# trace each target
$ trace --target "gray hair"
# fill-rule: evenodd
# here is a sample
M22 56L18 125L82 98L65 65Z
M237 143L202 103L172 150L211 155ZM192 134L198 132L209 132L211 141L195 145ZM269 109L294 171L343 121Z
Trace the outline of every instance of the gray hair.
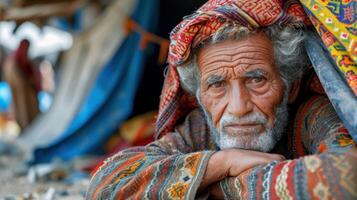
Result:
M306 36L305 35L304 30L285 27L284 29L278 25L274 25L260 30L263 32L271 39L274 47L275 63L278 67L282 78L288 90L289 90L291 82L301 79L305 70L307 67L309 60L303 46L303 42ZM177 68L182 86L185 90L192 94L196 94L199 87L200 78L200 74L198 70L197 57L197 52L205 46L210 45L229 40L240 40L247 37L251 34L258 31L251 31L244 27L233 24L227 24L226 26L220 29L210 38L205 41L197 48L193 50L189 59L185 63L178 66Z

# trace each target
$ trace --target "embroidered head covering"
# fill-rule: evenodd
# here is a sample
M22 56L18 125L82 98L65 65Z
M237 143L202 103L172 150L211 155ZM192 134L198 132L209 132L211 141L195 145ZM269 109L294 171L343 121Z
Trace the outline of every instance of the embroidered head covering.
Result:
M320 34L326 37L329 43L335 42L332 37L325 36L327 31L320 30L323 24L315 18L310 8L314 8L315 4L311 4L312 1L305 1L304 7L299 2L294 0L285 1L281 0L210 0L191 15L184 18L182 22L177 25L170 34L170 44L168 58L169 66L162 91L158 118L156 124L156 138L164 134L173 130L176 123L188 112L197 106L196 100L190 95L182 89L176 67L186 61L190 56L191 51L211 36L218 30L224 26L232 24L245 27L250 30L254 30L276 24L282 26L286 26L299 28L311 25L310 18L317 28ZM307 16L303 8L307 9L308 14ZM357 83L355 92L357 95Z

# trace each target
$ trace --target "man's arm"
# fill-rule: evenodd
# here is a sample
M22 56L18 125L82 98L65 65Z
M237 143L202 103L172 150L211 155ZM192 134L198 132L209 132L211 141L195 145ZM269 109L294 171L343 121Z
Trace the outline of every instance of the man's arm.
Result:
M155 197L159 199L164 199L176 198L181 199L185 198L189 199L193 199L204 173L201 169L205 169L209 158L214 153L211 151L203 151L190 153L186 152L187 147L178 133L171 133L145 147L136 147L122 151L108 159L92 178L90 186L88 190L86 198L91 200L94 199L140 199L144 198L151 199Z
M300 156L303 149L306 153L323 153L321 154L307 156L292 160L280 162L274 162L264 166L252 168L236 177L227 178L219 183L226 199L255 199L259 198L266 199L357 199L357 153L355 144L343 127L331 105L326 98L319 97L313 99L305 104L299 112L301 124L297 123L297 133L302 135L296 135L297 142L301 142L303 146L300 150ZM296 148L300 148L298 143ZM303 112L309 110L308 112Z
M205 151L204 149L215 149L209 147L209 134L199 125L196 120L186 120L186 125L176 132L170 133L145 147L137 147L125 150L110 158L106 162L93 177L87 195L87 199L153 199L154 197L160 199L195 199L198 190L203 190L207 186L224 178L227 174L234 175L238 175L246 169L259 165L282 159L279 155L268 154L264 153L240 150L210 151ZM211 162L209 170L206 170L209 161ZM201 131L194 131L201 128ZM201 195L207 195L205 192ZM204 173L207 171L211 173Z
M279 155L258 152L239 150L210 151L186 152L181 152L186 148L177 148L186 146L178 133L170 133L158 141L152 143L146 147L138 147L125 150L108 159L93 177L87 195L86 199L140 199L144 198L151 199L155 197L159 199L195 199L198 190L202 190L212 183L222 180L228 174L237 175L250 168L259 165L282 159ZM206 170L209 161L211 163L209 169Z
M247 171L236 177L227 178L220 182L222 188L226 199L316 199L357 199L356 185L357 181L357 151L345 153L328 153L317 155L307 156L297 159L278 163L274 162L265 166L256 167Z

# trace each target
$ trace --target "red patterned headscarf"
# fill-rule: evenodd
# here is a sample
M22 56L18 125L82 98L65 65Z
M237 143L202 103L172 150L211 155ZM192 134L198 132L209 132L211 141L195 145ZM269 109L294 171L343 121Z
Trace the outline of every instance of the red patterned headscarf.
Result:
M158 118L156 124L156 139L168 132L172 131L177 122L196 106L196 101L192 95L190 95L182 89L176 67L186 61L190 56L191 51L211 36L222 27L232 23L246 27L250 30L254 30L262 27L266 27L274 24L278 24L282 26L299 27L304 24L310 24L310 22L305 14L301 5L296 1L270 0L211 0L206 3L194 13L188 16L172 30L170 37L170 43L168 59L169 67L165 80L162 92Z

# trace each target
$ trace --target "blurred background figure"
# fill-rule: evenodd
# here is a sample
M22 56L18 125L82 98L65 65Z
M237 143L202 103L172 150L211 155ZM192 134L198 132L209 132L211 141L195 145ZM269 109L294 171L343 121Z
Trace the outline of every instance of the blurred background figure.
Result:
M30 42L26 39L21 41L19 46L15 52L9 55L5 60L2 70L3 79L8 83L11 89L12 95L12 102L10 112L13 117L17 122L22 129L23 129L32 122L39 113L38 100L37 95L41 88L41 76L38 69L34 67L34 66L28 56L28 52L30 47Z

